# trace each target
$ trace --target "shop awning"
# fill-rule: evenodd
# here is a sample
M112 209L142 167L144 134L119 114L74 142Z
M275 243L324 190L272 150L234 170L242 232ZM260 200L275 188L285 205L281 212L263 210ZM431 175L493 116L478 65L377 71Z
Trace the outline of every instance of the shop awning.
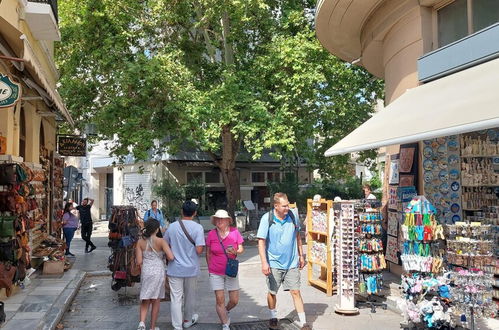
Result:
M47 96L53 103L55 107L64 118L74 127L74 122L67 109L58 91L53 88L47 79L45 74L43 73L43 69L36 56L28 41L25 40L24 53L23 57L26 67L28 71L34 79L36 84L40 85L44 89L39 91L42 96ZM37 86L32 85L32 88L38 89ZM28 81L24 81L29 85L31 85Z
M9 23L4 18L0 17L0 33L1 31L0 38L4 38L10 48L14 53L15 56L20 57L22 56L23 46L23 42L21 38L22 33Z
M377 148L385 146L415 142L421 140L497 127L499 127L499 58L409 90L389 105L360 126L325 152L325 157Z

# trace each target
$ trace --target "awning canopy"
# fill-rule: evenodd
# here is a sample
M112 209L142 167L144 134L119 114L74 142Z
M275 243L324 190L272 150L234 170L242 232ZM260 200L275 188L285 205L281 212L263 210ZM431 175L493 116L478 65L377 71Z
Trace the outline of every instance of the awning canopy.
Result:
M499 127L499 58L409 90L360 126L325 152L325 157L377 148L390 145L409 143L439 137L491 128Z
M23 42L21 38L22 33L19 31L2 17L0 17L0 39L3 38L14 53L15 56L20 57L22 56L23 46Z

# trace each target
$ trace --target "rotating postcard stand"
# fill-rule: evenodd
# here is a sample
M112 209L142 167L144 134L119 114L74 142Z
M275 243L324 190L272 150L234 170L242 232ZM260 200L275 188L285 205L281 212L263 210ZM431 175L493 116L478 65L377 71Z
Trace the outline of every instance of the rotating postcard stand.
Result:
M338 248L336 249L337 263L337 290L339 297L339 302L335 307L335 312L341 314L359 314L359 309L355 307L355 281L357 269L355 255L355 210L353 202L342 202L333 204L334 214L338 219Z

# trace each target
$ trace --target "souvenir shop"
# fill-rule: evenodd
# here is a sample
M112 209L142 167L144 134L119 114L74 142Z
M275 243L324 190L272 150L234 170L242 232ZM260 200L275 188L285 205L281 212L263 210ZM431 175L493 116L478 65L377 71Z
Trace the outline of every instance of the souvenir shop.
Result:
M8 297L17 293L29 283L29 276L38 268L42 268L45 274L56 274L61 273L70 266L64 256L65 244L61 238L63 199L63 159L57 155L55 142L57 127L56 118L64 118L71 123L70 115L62 115L58 107L45 103L39 93L43 90L27 71L20 72L10 61L0 58L0 88L10 96L0 98L0 298L5 301Z
M386 212L381 212L380 204L372 201L348 201L334 202L318 198L308 199L307 224L308 258L308 284L324 289L329 296L334 292L340 296L336 311L343 314L354 314L367 305L373 313L377 307L387 308L379 299L383 280L382 271L386 269L401 276L401 292L404 302L401 306L406 323L413 327L436 328L450 326L477 329L477 319L497 317L499 302L499 142L499 129L488 130L423 141L419 143L401 145L398 155L393 155L387 165L388 198ZM387 241L382 240L382 227L386 227Z

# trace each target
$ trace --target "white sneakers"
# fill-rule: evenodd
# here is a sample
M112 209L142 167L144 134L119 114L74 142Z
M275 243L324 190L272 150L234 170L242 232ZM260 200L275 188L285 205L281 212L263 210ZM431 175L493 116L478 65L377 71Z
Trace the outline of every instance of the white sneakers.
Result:
M222 330L230 330L230 326L227 324L223 324L222 326Z
M189 321L185 321L183 322L183 326L184 328L188 328L192 326L197 323L199 316L198 314L193 314L192 317L193 318Z
M139 324L137 330L146 330L146 327L144 322L139 322ZM155 327L154 330L160 330L159 327ZM151 330L153 330L152 328Z

